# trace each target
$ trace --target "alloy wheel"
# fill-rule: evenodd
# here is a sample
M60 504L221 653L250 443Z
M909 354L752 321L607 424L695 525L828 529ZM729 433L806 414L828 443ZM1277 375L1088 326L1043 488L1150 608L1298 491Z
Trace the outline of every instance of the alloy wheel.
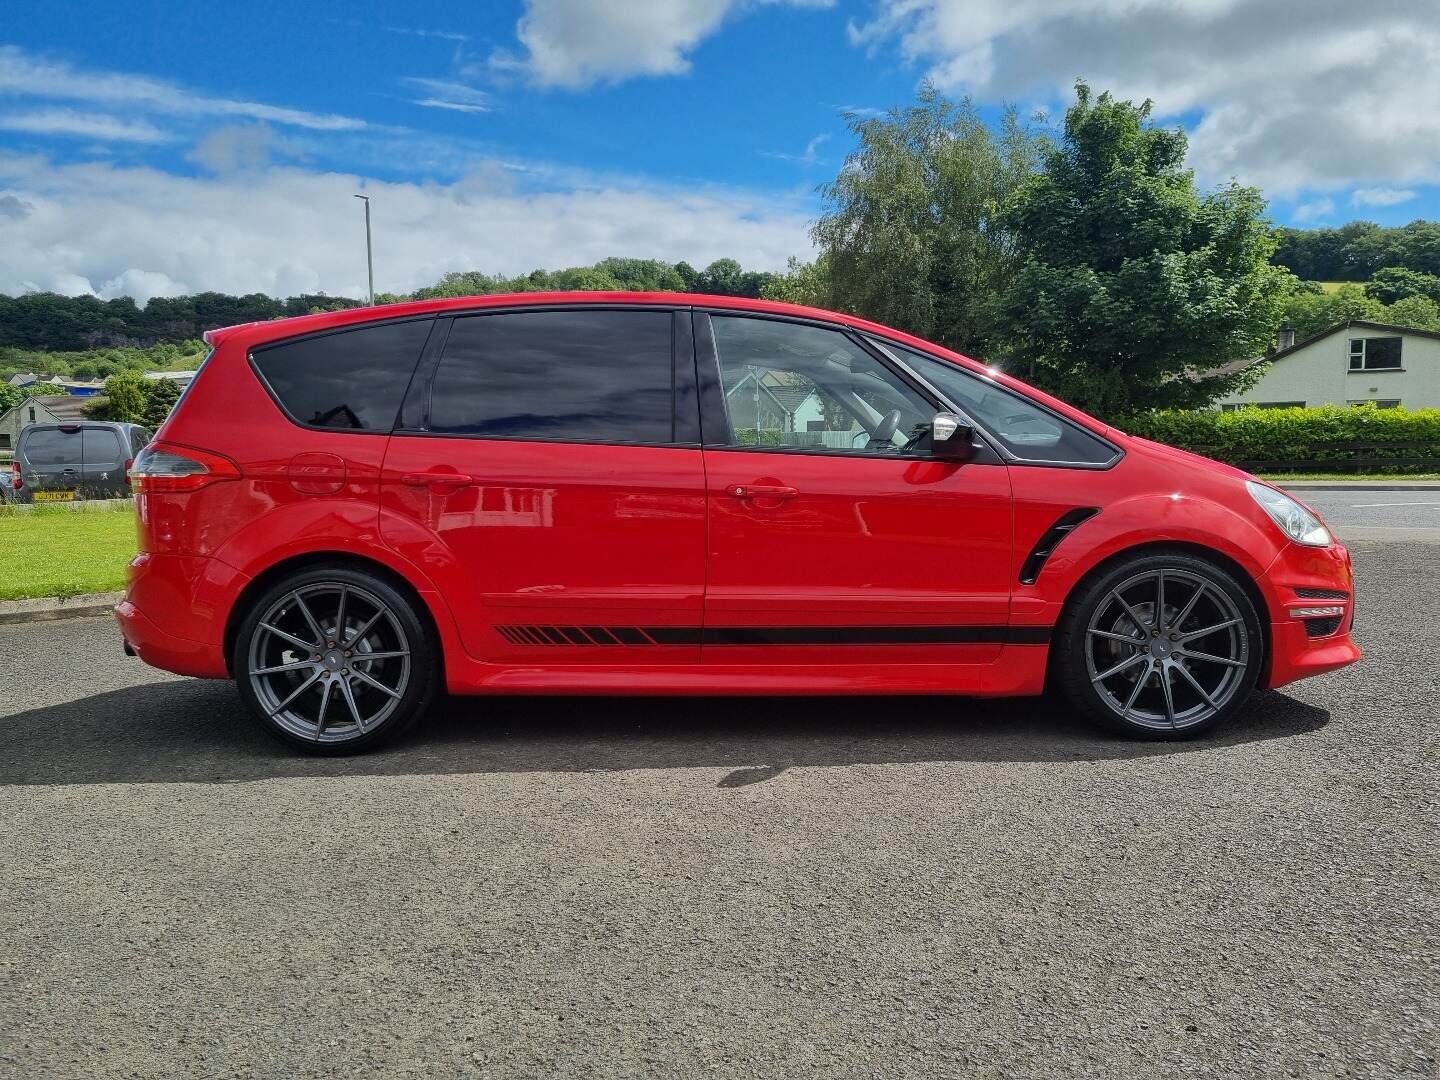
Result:
M1106 593L1095 608L1085 631L1085 654L1089 681L1107 707L1123 722L1150 729L1175 731L1202 723L1219 713L1242 688L1252 652L1249 630L1236 602L1220 587L1200 574L1178 569L1156 569L1134 574Z
M268 719L293 736L316 743L342 743L362 737L386 722L402 701L411 677L411 645L396 614L374 593L351 584L322 582L299 587L276 600L258 620L249 646L247 678Z

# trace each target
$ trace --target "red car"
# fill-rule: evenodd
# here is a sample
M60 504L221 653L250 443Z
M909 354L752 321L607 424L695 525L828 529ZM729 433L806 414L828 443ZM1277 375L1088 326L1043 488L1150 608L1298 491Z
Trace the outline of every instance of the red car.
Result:
M127 650L172 673L235 680L250 709L276 735L311 752L351 752L393 737L423 713L441 687L454 694L1039 694L1050 684L1087 715L1125 734L1165 739L1197 735L1235 712L1255 686L1273 687L1354 662L1350 557L1307 506L1235 469L1122 433L1004 374L911 336L849 316L770 302L692 295L583 293L471 297L345 311L212 331L210 359L132 470L142 540L118 614Z

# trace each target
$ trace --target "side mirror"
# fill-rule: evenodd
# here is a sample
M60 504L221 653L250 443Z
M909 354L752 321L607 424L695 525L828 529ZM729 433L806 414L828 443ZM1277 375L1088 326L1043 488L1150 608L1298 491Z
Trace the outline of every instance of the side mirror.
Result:
M932 456L939 460L957 462L968 460L973 455L973 428L954 413L942 412L935 415L932 424Z

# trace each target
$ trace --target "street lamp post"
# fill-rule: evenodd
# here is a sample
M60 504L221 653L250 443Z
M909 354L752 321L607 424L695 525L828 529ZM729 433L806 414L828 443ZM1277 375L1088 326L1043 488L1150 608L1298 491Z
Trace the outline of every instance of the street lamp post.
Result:
M364 201L366 241L368 288L368 301L370 305L374 305L374 291L373 260L371 236L370 207L370 196L357 194L353 197Z

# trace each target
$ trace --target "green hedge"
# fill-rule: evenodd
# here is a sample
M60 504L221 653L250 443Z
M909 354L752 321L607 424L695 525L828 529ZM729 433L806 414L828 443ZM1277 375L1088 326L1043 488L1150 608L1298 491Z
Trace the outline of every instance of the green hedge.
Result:
M1337 469L1352 468L1358 455L1368 471L1440 471L1440 409L1412 410L1327 406L1316 408L1264 409L1246 408L1235 411L1158 411L1138 415L1119 425L1124 431L1237 465L1258 462L1293 462L1314 467L1317 462ZM1370 448L1360 451L1329 448L1325 444L1367 444Z

